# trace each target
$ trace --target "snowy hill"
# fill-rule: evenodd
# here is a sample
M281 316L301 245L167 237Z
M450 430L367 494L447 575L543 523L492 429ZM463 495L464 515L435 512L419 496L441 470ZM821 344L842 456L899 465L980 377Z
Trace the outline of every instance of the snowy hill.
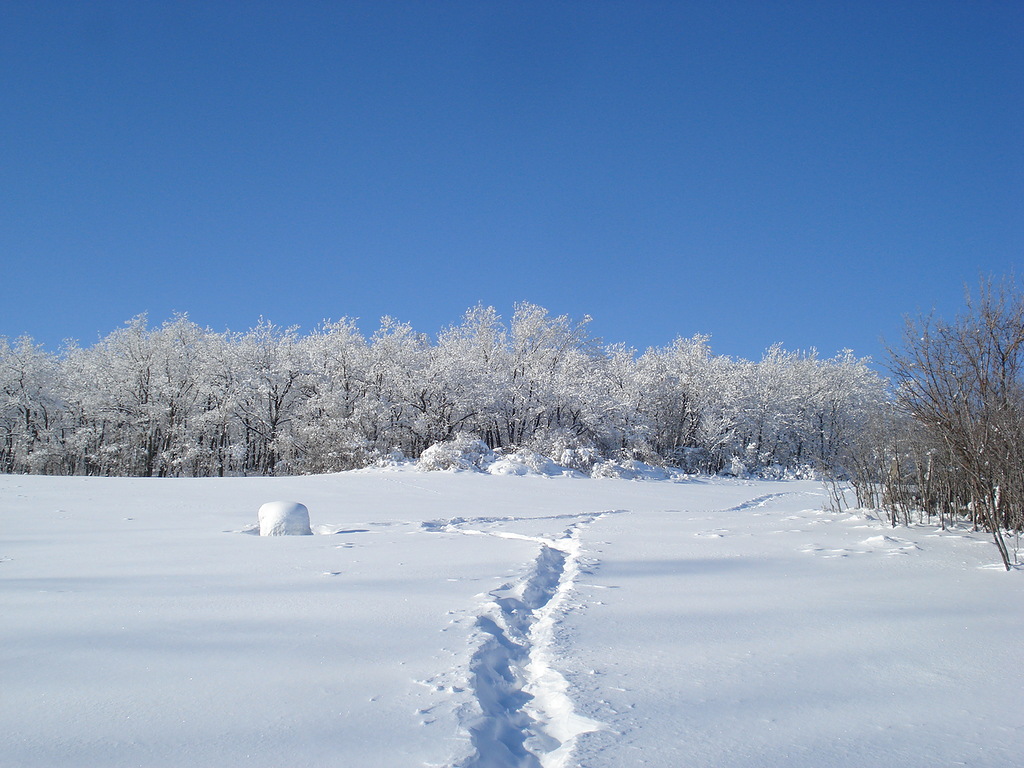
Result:
M864 512L824 512L825 492L816 483L725 480L640 481L413 471L402 467L296 478L154 479L0 476L1 719L7 725L0 766L360 766L545 766L715 766L1015 766L1024 763L1019 646L1024 628L1024 573L1003 571L992 543L982 533L890 528ZM255 536L256 509L278 499L305 503L315 536Z

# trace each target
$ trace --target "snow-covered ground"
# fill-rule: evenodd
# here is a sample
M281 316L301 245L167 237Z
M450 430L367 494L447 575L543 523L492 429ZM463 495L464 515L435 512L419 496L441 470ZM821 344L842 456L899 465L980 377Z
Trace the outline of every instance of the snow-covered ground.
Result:
M1021 641L1024 636L1024 571L1002 571L995 549L984 534L889 528L865 513L824 512L825 493L817 483L725 480L644 481L432 472L401 468L295 478L137 480L0 476L0 766L338 767L679 766L1018 766L1024 764ZM316 536L259 537L253 531L261 504L281 500L305 503Z

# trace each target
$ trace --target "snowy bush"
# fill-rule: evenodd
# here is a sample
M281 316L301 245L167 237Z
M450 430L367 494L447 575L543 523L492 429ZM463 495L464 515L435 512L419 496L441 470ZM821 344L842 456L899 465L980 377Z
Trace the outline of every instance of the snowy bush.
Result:
M600 459L600 455L597 449L592 447L574 447L563 450L559 455L559 463L564 466L581 472L585 474L589 474Z
M308 510L305 505L296 502L278 501L265 503L259 508L258 515L261 536L302 535L312 535Z
M725 467L723 467L719 474L723 476L736 477L743 477L747 475L747 468L743 460L737 456L733 456Z
M530 444L532 449L542 455L551 457L561 466L589 474L595 464L600 458L600 453L593 445L582 438L572 430L555 428L542 430L535 435Z
M461 470L482 471L497 459L496 455L481 439L466 433L460 433L448 441L435 444L423 451L416 467L421 471L456 471Z
M391 469L399 467L410 462L410 461L400 449L396 448L392 449L377 459L373 464L378 467Z
M679 467L686 474L708 473L714 461L710 451L702 447L681 447L670 453L666 458L672 464Z
M777 464L760 468L755 474L759 479L774 480L822 480L821 473L815 468L805 464L788 467Z
M651 480L663 480L670 477L671 473L664 468L650 465L636 460L616 461L609 460L596 463L590 475L596 478L604 478L636 480L640 479Z
M498 456L496 460L486 468L488 473L498 475L534 475L555 476L565 474L568 470L564 467L560 466L548 457L530 450L523 449Z

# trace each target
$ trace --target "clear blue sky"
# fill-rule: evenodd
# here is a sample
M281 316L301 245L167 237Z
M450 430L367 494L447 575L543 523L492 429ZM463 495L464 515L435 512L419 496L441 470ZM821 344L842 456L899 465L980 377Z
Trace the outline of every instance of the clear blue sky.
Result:
M3 291L0 336L30 335L54 350L65 336L90 344L142 311L158 324L177 310L216 330L249 328L261 317L310 330L323 318L356 317L367 334L386 313L432 335L480 301L508 317L515 301L534 301L556 314L592 315L595 334L639 349L706 332L718 353L756 358L773 342L830 355L843 347L878 357L880 336L898 338L904 313L933 307L950 316L979 273L1024 273L1024 3L1017 1L656 2L494 2L60 2L9 0L0 5L0 256Z

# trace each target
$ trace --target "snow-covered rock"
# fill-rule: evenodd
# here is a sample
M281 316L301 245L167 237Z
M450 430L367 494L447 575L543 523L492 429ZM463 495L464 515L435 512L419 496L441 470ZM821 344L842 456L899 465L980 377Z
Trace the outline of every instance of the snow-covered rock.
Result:
M312 535L308 510L306 506L300 503L285 501L266 502L259 508L258 515L261 536L302 535Z

